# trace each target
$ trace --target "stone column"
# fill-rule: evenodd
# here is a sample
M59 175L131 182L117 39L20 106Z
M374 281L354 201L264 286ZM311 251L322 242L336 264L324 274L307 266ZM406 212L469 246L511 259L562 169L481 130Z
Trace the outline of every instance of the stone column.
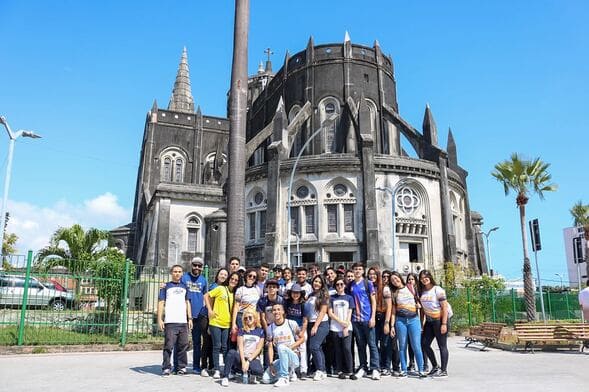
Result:
M447 170L447 160L445 155L440 154L438 161L438 165L440 170L440 192L442 219L442 226L444 250L444 262L457 262L456 249L456 241L452 219L452 214L449 196L449 188Z

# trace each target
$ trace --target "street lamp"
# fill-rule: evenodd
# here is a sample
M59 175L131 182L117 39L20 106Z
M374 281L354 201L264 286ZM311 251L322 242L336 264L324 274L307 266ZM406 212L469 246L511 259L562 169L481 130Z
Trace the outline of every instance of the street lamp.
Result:
M287 214L287 231L288 235L287 242L287 265L290 269L291 265L291 254L290 250L291 246L291 202L292 186L296 169L300 158L307 147L314 138L325 128L328 123L333 122L337 118L337 114L333 114L327 118L321 125L306 141L301 148L294 162L291 172L288 188L288 198L287 205L288 203Z
M486 233L482 231L479 233L484 235L486 240L487 256L489 264L489 272L491 277L495 276L494 275L494 274L491 257L491 252L489 240L489 237L491 233L499 229L499 227L493 227L493 228L487 231Z
M555 273L555 276L559 277L560 281L561 290L562 289L564 289L563 280L563 276L561 274L557 273Z
M0 238L3 245L5 231L7 203L11 172L15 141L20 137L41 138L41 136L30 131L20 130L13 132L4 116L0 116L0 123L5 127L9 137L8 154L3 197L0 215L0 229L2 233Z
M299 234L295 232L291 232L291 235L294 235L296 238L296 265L298 268L301 264L301 260L300 259L301 255L300 250L300 238Z
M395 213L396 207L396 194L399 188L402 184L402 182L398 182L393 188L387 187L377 187L376 190L383 191L387 192L391 194L392 204L392 231L391 238L392 260L392 270L396 272L396 211Z

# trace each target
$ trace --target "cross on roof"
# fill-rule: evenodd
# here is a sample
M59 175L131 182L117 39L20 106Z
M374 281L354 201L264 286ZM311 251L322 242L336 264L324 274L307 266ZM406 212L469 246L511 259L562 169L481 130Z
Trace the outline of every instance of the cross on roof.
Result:
M264 52L267 56L267 61L270 61L270 56L275 53L272 50L271 52L271 48L266 48L264 51Z

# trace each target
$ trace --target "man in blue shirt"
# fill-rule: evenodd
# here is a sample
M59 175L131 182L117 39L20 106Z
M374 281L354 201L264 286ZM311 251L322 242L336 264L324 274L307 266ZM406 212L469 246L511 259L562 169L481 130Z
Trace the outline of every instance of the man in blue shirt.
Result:
M195 373L200 374L201 372L200 364L201 354L201 340L202 334L206 332L207 319L205 314L201 314L201 310L204 306L203 296L208 290L208 284L206 279L202 274L204 264L202 258L196 257L191 260L191 271L184 273L180 281L186 285L191 306L193 325L192 333L193 351L193 369Z
M372 371L371 377L374 381L380 379L379 364L379 354L376 343L375 326L376 294L376 290L372 283L364 278L364 266L360 263L355 263L352 268L354 275L354 280L348 284L349 293L354 299L355 303L355 307L352 318L352 322L357 346L360 365L353 379L363 377L368 372L366 349L367 343L370 351L370 363Z

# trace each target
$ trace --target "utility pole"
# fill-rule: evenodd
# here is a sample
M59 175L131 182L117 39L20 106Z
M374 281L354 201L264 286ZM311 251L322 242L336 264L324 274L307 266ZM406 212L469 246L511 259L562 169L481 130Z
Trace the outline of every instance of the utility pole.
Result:
M248 81L247 66L248 58L249 4L249 0L235 0L234 40L229 107L230 128L229 143L229 167L227 201L227 257L239 257L244 263L245 249L245 151Z

